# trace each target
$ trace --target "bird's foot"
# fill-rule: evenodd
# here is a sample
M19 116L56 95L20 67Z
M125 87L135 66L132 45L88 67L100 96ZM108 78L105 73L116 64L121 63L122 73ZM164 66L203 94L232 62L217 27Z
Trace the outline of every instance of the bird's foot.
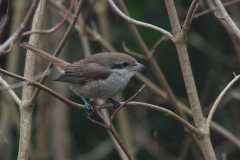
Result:
M114 111L120 106L121 106L120 102L119 102L116 100L112 98L108 98L114 105Z
M91 115L93 113L93 109L92 105L88 104L90 103L85 103L86 107L86 111L85 111L84 115Z
M81 94L80 96L84 102L86 106L86 110L84 115L91 115L93 112L93 108L91 104L89 104L89 103Z

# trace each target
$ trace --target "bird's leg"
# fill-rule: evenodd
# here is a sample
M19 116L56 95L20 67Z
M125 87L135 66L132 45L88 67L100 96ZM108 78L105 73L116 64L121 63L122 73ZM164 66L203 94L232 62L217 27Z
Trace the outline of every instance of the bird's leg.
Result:
M119 102L116 100L112 98L108 98L114 105L114 110L115 110L121 105L120 102Z
M91 115L93 111L93 108L85 98L81 95L80 96L84 102L86 106L86 110L84 115Z

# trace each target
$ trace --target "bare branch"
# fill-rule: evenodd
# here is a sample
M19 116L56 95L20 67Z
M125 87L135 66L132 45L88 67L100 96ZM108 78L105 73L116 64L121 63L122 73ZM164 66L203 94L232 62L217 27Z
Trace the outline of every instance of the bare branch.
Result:
M8 91L18 105L19 107L21 103L21 101L17 95L15 93L10 87L7 83L7 82L3 80L1 76L0 77L0 84L2 84Z
M113 120L120 109L125 106L125 105L136 97L142 90L145 86L144 84L138 91L139 92L137 92L131 97L115 110L111 117L110 125L112 125Z
M131 55L142 59L147 59L147 57L138 53L132 51L128 48L126 47L125 42L122 42L123 49L126 50L124 51Z
M223 18L228 25L232 30L235 35L236 35L239 40L240 40L240 31L239 29L228 14L225 8L220 0L214 0L219 10L222 15Z
M10 46L11 45L15 42L22 37L22 33L25 31L33 16L38 4L40 0L35 0L32 5L31 7L27 13L23 21L20 26L17 30L18 31L15 31L13 35L6 40L0 47L0 57L3 52L4 54L4 51L8 49Z
M135 20L131 18L126 15L120 10L118 8L112 0L108 0L108 1L113 8L119 15L130 23L141 26L148 28L150 28L159 32L165 35L170 38L174 43L175 41L175 40L172 34L169 32L163 29L148 23L146 23L139 21Z
M193 1L188 11L188 13L185 20L184 24L182 28L182 32L181 34L184 40L185 38L186 40L188 30L189 30L190 25L192 21L192 19L197 9L199 0L193 0Z
M162 42L167 41L169 38L166 36L162 36L154 45L151 50L151 53L150 57L153 57L155 52L155 51L160 44L162 44Z
M88 116L86 117L93 123L97 124L102 127L106 128L106 126L99 122L93 119Z
M94 110L97 114L102 120L104 122L105 126L102 124L94 120L91 121L101 126L104 126L107 130L108 128L108 130L117 142L121 148L122 150L126 155L129 159L130 160L132 160L132 157L131 156L121 141L114 128L111 122L109 123L108 124L107 119L106 121L100 112L99 112L95 105L94 100L90 100L91 105L92 105Z
M8 4L7 11L5 18L4 23L1 30L0 31L0 44L2 39L2 38L5 32L5 30L7 26L9 20L12 7L12 0L8 0Z
M212 7L214 8L207 9L201 12L194 15L194 19L198 18L206 14L216 10L219 8L216 7ZM224 6L227 6L235 3L240 2L240 0L231 0L233 1L223 3Z
M21 82L10 84L7 85L12 89L19 89L17 88L23 87L23 83L21 80ZM34 76L33 80L35 80L35 81L39 79L43 76L43 73L41 73L37 74L36 76ZM0 90L6 90L7 88L3 86L4 87L0 87Z
M214 103L209 114L206 122L208 128L208 130L213 116L215 112L220 101L221 101L223 97L230 88L235 82L239 80L240 76L240 75L236 76L235 77L225 88L218 97Z
M22 34L23 37L31 34L47 34L52 33L58 30L64 23L67 19L69 15L70 14L74 4L75 0L72 0L71 4L68 11L62 20L56 25L52 28L47 30L41 30L31 31L27 31Z

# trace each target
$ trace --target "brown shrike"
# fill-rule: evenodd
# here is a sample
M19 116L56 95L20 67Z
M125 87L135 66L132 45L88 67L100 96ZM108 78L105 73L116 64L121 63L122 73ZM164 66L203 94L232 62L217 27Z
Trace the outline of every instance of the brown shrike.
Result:
M91 113L93 109L91 105L84 98L91 98L95 99L98 98L105 99L107 98L111 100L114 105L115 109L120 106L119 102L112 98L117 95L124 90L130 79L134 74L135 71L140 71L145 69L145 66L139 63L132 57L126 54L120 53L98 53L90 56L82 60L71 63L69 63L46 52L41 50L34 46L25 42L19 45L37 54L50 61L56 65L61 74L58 78L54 79L53 81L67 82L71 84L70 87L74 93L81 97L85 104L87 109L85 114Z

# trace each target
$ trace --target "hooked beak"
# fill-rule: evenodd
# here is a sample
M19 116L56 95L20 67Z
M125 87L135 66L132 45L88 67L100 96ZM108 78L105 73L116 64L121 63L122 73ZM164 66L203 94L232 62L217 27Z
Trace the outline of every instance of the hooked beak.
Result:
M131 67L133 71L141 71L147 68L143 65L139 63L136 63L138 64Z

